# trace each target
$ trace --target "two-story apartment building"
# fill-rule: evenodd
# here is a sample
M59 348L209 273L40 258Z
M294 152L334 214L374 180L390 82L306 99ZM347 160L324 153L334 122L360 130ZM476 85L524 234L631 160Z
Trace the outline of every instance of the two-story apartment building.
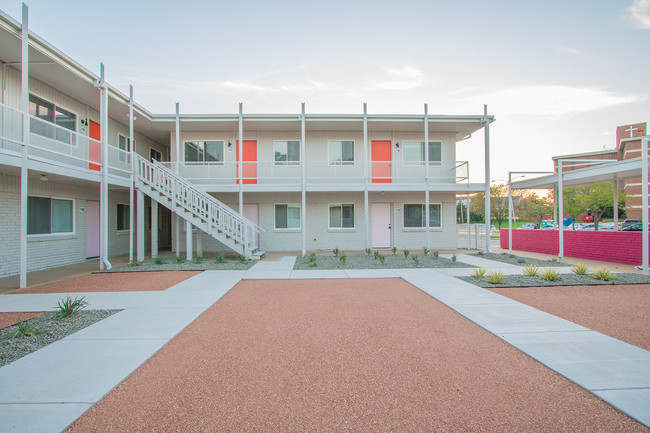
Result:
M456 144L484 128L486 153L476 161L486 165L489 178L489 125L495 119L486 112L476 115L430 115L426 109L419 115L367 115L365 104L359 114L336 115L309 114L304 105L294 114L245 114L241 103L237 114L201 115L175 114L153 114L107 83L33 33L23 39L22 24L0 12L0 63L2 86L0 115L0 237L6 247L0 253L0 277L100 257L101 266L110 266L110 256L129 253L136 246L135 259L143 260L146 248L155 256L159 247L170 245L174 252L189 254L227 250L253 257L264 251L309 251L327 249L356 250L388 248L409 249L457 249L456 195L484 191L489 182L470 183L468 162L456 160Z

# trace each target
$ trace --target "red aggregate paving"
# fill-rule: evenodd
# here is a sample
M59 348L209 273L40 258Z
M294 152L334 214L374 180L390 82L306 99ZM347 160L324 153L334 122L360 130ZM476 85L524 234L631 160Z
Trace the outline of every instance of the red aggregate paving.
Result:
M30 313L22 312L10 312L6 313L0 313L0 329L17 324L19 320L26 321L30 319L44 314L43 312L34 312Z
M605 286L570 286L511 288L490 288L492 291L570 321L644 349L650 351L650 333L648 329L650 322L650 285L609 285Z
M156 272L134 272L112 273L96 273L72 278L54 283L50 283L16 291L12 294L70 293L83 292L115 292L138 291L162 291L200 273L202 271L160 271Z
M633 432L649 430L461 316L401 279L365 280L302 280L242 281L69 428L71 432L122 432L127 431L178 432L388 432L461 431L484 432L589 432L600 431Z

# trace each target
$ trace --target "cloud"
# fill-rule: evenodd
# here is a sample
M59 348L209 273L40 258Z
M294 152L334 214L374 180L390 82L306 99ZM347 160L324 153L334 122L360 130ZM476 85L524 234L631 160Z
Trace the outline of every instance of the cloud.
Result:
M628 6L625 10L628 12L628 16L632 21L636 27L646 29L650 29L650 0L635 0L632 5Z
M541 85L539 86L527 86L508 88L482 95L473 99L477 102L482 101L488 103L490 111L502 115L525 115L546 116L552 118L580 113L600 110L618 105L636 101L638 98L634 96L614 93L598 88L587 88L553 85Z
M372 80L367 82L366 85L372 88L388 90L410 90L422 86L424 79L424 74L417 68L409 66L407 66L400 68L390 68L384 69L385 76L378 80Z

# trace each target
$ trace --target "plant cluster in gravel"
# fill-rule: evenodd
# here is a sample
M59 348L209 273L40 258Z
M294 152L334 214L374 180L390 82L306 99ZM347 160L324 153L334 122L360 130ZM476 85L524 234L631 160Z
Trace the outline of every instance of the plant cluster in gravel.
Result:
M504 253L499 254L497 253L482 253L480 254L473 254L477 257L486 259L510 264L523 266L532 264L537 266L548 267L567 267L572 265L565 263L561 263L555 260L544 260L526 257L523 257L512 254Z
M158 260L154 259L147 259L141 262L136 262L122 266L113 268L109 271L103 272L133 272L166 271L180 271L225 270L246 270L253 266L257 262L249 260L242 263L236 258L225 258L223 263L217 263L216 257L206 257L201 260L186 261L184 258L179 264L174 257L167 257Z
M490 284L482 278L471 277L456 277L462 280L484 288L505 287L533 287L556 286L568 286L605 285L640 284L650 284L650 276L645 276L637 274L625 273L615 273L615 280L607 281L597 280L589 275L561 274L560 280L551 282L538 277L533 277L521 275L509 275L505 276L505 284Z
M440 257L437 259L432 255L417 255L417 260L414 260L414 255L390 255L384 255L384 263L382 264L381 260L375 259L373 255L348 255L344 264L340 261L339 257L333 256L316 256L315 260L316 266L311 265L309 257L298 257L294 266L294 270L323 270L346 269L390 269L413 268L472 268L474 266Z
M90 310L77 312L73 315L63 319L55 319L56 312L49 312L24 322L29 328L37 331L31 336L11 338L19 324L0 329L0 368L18 359L104 319L121 310Z

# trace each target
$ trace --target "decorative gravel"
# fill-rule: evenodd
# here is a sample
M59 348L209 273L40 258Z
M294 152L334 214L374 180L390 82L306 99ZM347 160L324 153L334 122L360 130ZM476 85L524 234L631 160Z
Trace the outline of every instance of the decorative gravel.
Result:
M566 263L561 263L555 260L545 260L519 256L506 253L496 254L498 253L484 253L482 254L475 254L477 257L490 260L511 264L523 266L532 264L534 265L548 267L569 267L573 265Z
M339 257L333 256L317 256L316 261L318 265L314 267L310 266L309 257L298 257L294 266L294 270L324 270L347 269L391 269L414 268L470 268L474 266L465 263L455 262L449 259L441 257L436 259L431 255L417 255L419 260L419 264L413 260L413 254L406 257L403 254L397 255L385 255L385 262L383 265L371 255L358 255L346 256L346 261L345 265L342 264Z
M492 284L487 282L483 279L472 277L457 277L463 280L483 288L508 287L534 287L557 286L583 286L594 285L592 286L607 285L650 284L650 276L645 276L637 274L625 273L614 273L614 280L608 281L597 280L587 275L562 274L560 280L553 282L545 280L539 277L532 277L521 275L509 275L505 276L506 284Z
M63 338L104 319L116 313L121 310L89 310L79 312L74 315L64 319L55 319L55 312L49 312L24 322L28 324L39 332L27 337L20 337L10 338L19 325L10 326L0 330L0 367L4 366Z
M137 262L137 264L128 264L124 266L116 267L104 272L134 272L167 271L192 271L215 270L247 270L257 262L249 260L244 263L240 263L238 259L234 259L226 258L224 263L217 263L215 258L204 258L201 262L191 261L183 261L178 264L174 258L163 259L163 264L156 264L155 259L148 259L142 262Z

